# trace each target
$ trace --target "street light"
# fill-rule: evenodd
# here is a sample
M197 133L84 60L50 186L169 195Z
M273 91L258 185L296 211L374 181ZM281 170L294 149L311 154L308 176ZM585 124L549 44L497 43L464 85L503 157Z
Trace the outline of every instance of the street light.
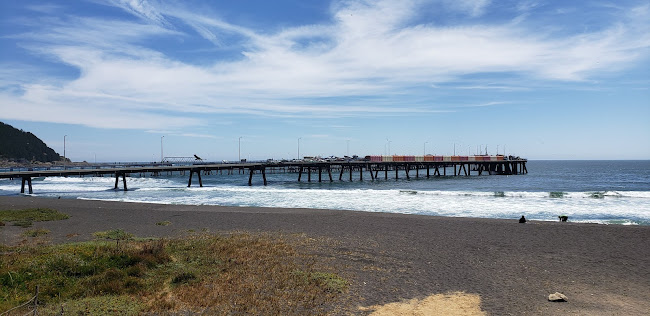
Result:
M163 150L163 140L164 136L161 136L161 163L165 162L164 161Z
M348 140L350 139L346 140L347 144L347 150L346 155L349 156L349 150L350 140Z
M388 147L388 155L391 155L390 144L392 141L390 141L387 137L386 141L387 139Z
M299 137L298 140L298 159L300 159L300 143L301 137Z
M242 137L240 136L238 140L239 140L239 153L238 158L239 156L239 162L241 162L241 141Z
M426 156L426 144L429 142L424 142L424 146L423 155Z

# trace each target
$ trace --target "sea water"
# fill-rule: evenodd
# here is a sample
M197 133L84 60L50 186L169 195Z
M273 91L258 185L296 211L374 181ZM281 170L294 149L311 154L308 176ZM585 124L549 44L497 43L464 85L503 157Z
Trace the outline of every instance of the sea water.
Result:
M339 182L337 173L333 175L334 181L330 182L327 174L323 173L323 182L318 182L318 173L312 173L312 182L307 182L307 175L303 174L301 183L295 173L267 174L268 186L263 186L261 173L253 175L253 186L248 186L248 173L202 175L203 187L198 187L198 180L195 174L192 188L187 187L189 173L169 175L140 177L135 174L127 178L128 191L123 191L121 177L118 191L114 189L115 177L59 177L37 178L33 180L34 196L133 202L195 205L215 205L349 210L443 216L517 219L523 215L530 220L556 221L559 215L569 216L569 221L611 224L650 225L650 161L532 161L527 163L528 175L490 175L452 176L434 177L426 178L426 170L420 170L418 179L412 169L409 180L401 170L396 180L394 171L388 173L388 180L384 180L384 171L379 171L377 180L372 180L367 170L360 182L358 172L353 173L353 181L349 181L347 170ZM20 190L20 180L5 180L0 180L0 195L17 195Z

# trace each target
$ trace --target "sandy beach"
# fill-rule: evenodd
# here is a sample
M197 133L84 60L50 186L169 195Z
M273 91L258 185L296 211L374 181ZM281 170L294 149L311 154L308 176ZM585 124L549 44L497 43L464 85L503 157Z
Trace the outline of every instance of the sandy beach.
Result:
M16 196L0 197L0 209L17 209L43 207L56 209L71 216L68 220L34 223L34 227L49 229L48 239L55 243L90 240L93 232L120 228L141 237L170 237L186 234L190 231L228 232L239 231L301 234L317 241L317 245L309 249L313 255L335 264L345 278L351 282L349 300L361 307L423 298L433 295L458 291L481 296L480 308L489 315L647 315L650 303L650 227L549 222L531 222L519 224L516 217L510 220L441 217L327 210L258 208L145 204L64 199L51 199ZM0 228L0 243L19 244L23 228L8 225ZM560 292L568 296L568 302L558 303L547 301L548 294ZM171 221L169 226L155 225L162 221Z

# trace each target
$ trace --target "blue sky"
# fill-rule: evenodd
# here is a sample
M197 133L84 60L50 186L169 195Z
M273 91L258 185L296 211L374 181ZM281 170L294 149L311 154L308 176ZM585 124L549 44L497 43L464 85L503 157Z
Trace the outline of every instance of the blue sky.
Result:
M62 155L65 134L67 156L74 161L139 161L160 160L162 138L164 156L198 156L214 161L238 159L241 143L241 159L290 158L307 155L384 154L428 154L477 153L477 148L535 159L650 159L650 4L643 0L591 1L427 0L371 1L358 0L310 1L297 0L255 1L183 1L125 0L33 1L0 1L0 121L34 133Z

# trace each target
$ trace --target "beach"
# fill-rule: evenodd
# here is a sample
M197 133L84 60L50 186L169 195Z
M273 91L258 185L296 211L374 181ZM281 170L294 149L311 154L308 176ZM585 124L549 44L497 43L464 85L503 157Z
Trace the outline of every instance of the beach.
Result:
M91 240L93 232L115 229L122 229L139 237L172 237L194 232L228 233L237 232L298 234L316 241L306 251L336 267L350 283L347 301L360 307L391 303L445 293L458 292L480 295L480 308L489 315L645 315L650 307L650 226L609 225L536 221L519 224L518 218L506 219L463 218L315 209L172 205L26 197L20 196L0 196L0 209L51 208L70 215L68 220L34 223L34 228L49 229L48 240L57 243ZM20 243L22 228L8 225L0 228L0 242L10 245ZM548 302L548 294L560 292L569 297L567 302ZM167 227L155 224L164 221L172 222ZM370 312L358 310L361 315Z

